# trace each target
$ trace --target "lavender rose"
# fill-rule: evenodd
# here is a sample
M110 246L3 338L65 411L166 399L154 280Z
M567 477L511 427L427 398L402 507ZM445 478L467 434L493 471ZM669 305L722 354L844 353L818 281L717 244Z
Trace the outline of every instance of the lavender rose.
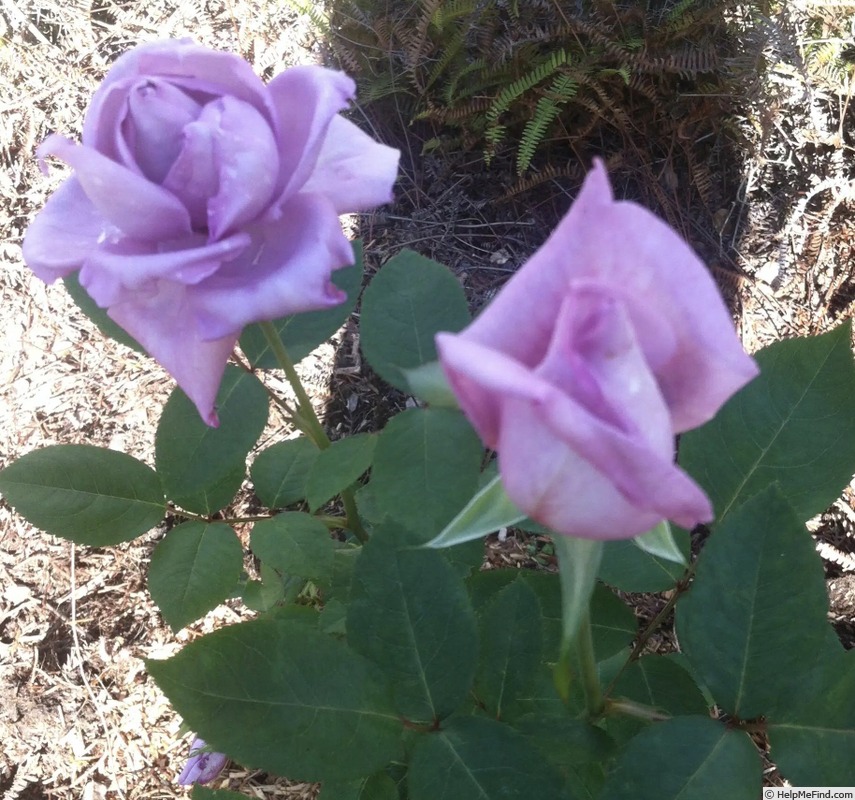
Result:
M197 783L204 784L215 779L225 767L229 758L224 754L206 750L207 746L203 739L196 737L191 746L190 757L178 779L179 785L185 786Z
M354 82L344 74L314 66L290 68L265 85L242 58L181 40L144 44L119 58L95 93L83 125L82 146L53 134L38 148L38 157L57 156L74 168L74 174L53 195L28 229L23 246L25 262L47 283L78 270L80 282L98 304L172 374L210 425L218 424L213 402L228 358L244 325L297 312L335 306L345 297L330 281L331 272L352 263L352 250L341 229L337 215L366 209L390 201L399 152L377 143L339 115L354 96Z
M593 539L631 538L667 518L687 528L713 519L712 507L702 490L674 463L674 435L707 422L728 398L757 374L757 366L743 351L713 280L687 244L653 214L630 202L614 202L604 167L597 162L573 206L545 244L508 283L485 311L462 333L437 336L440 361L462 408L488 446L498 451L501 479L508 495L522 511L559 533Z

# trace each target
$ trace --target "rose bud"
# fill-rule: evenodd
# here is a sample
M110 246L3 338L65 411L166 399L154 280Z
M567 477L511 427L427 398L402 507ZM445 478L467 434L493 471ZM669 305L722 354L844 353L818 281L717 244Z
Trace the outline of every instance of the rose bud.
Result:
M206 743L201 739L196 737L191 746L190 757L178 779L178 784L184 786L196 783L205 784L216 778L228 763L228 757L223 754L204 750Z
M706 494L674 463L674 435L709 421L727 399L757 374L757 366L742 348L715 283L691 248L664 223L636 203L614 200L603 165L597 161L574 204L547 241L508 282L485 311L462 333L437 335L439 358L461 407L488 447L497 450L502 483L510 499L530 517L559 533L591 539L619 539L637 536L667 518L688 529L714 517Z
M338 214L365 210L389 201L400 153L376 142L339 114L354 97L355 83L342 73L311 65L289 68L265 85L241 57L204 48L187 39L144 44L118 58L93 97L83 125L82 145L53 134L37 149L39 160L56 155L74 169L29 227L23 245L24 260L47 283L79 270L79 282L100 306L170 372L209 425L217 425L214 402L225 365L243 327L247 324L339 304L345 297L330 281L332 271L353 263L352 249L341 228Z

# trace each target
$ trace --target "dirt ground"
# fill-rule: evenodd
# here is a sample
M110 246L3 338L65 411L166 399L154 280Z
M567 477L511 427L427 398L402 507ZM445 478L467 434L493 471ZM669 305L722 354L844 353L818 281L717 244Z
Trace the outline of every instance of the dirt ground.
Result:
M189 35L201 43L242 53L266 78L291 64L317 62L322 52L307 18L278 0L104 0L98 5L80 0L1 0L0 7L0 213L0 337L0 467L38 446L83 441L125 451L152 464L155 425L173 383L147 359L101 337L59 286L44 287L21 263L20 244L27 223L64 176L60 167L43 177L32 158L36 146L50 131L78 137L88 98L115 56L140 41ZM0 500L0 795L6 800L126 798L152 800L187 796L175 782L186 758L191 738L143 668L141 658L167 656L196 636L245 616L238 603L224 605L176 636L164 624L146 591L146 568L157 530L128 545L102 549L80 548L35 531ZM739 123L746 135L737 195L722 209L718 251L709 259L733 305L740 332L750 351L779 338L823 331L851 315L854 303L855 182L851 65L834 71L810 61L808 44L820 39L843 50L852 43L852 4L787 2L760 24L766 65L744 105ZM399 187L399 204L356 222L375 268L379 255L407 246L452 265L476 304L484 301L547 236L551 208L566 207L574 186L550 185L549 201L486 209L471 184L446 177L432 182L405 168ZM351 327L304 362L301 369L330 428L348 430L374 425L402 398L384 392L359 360ZM833 622L847 647L855 646L855 497L851 486L839 501L810 525L826 563ZM260 798L313 798L317 789L231 766L220 785ZM281 419L273 415L261 445L287 433ZM513 562L527 557L525 548L512 543L497 557Z

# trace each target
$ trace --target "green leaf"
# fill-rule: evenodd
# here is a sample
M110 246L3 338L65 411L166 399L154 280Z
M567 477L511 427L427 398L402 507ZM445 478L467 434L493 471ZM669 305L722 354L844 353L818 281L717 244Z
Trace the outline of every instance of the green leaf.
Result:
M261 581L251 580L247 581L242 592L242 598L247 607L254 611L265 612L275 607L284 599L285 589L282 577L272 568L263 563L260 566Z
M680 566L685 567L689 565L685 554L676 541L668 520L663 520L653 528L645 533L631 539L641 550L653 556L674 562Z
M703 714L708 713L708 708L702 692L695 683L690 674L672 660L661 655L649 654L630 664L621 674L615 684L613 694L660 710L672 716Z
M245 465L241 463L235 467L231 473L223 476L220 480L195 494L184 497L175 497L171 498L178 507L208 516L213 514L229 505L234 499L241 487L246 473Z
M592 592L590 610L592 634L595 653L598 662L603 661L616 654L631 643L637 634L638 623L633 611L607 587L597 584Z
M307 438L301 437L277 443L260 452L251 466L250 473L256 494L263 503L271 508L283 508L298 502L306 498L308 478L314 463L321 451Z
M446 377L439 361L432 361L418 367L403 371L409 387L409 392L432 406L443 406L453 408L458 408L459 404Z
M213 790L198 784L194 784L190 796L192 800L247 800L247 795L225 789Z
M731 800L755 800L759 797L762 784L762 765L759 754L747 734L740 731L730 731L721 724L706 717L689 716L676 718L650 726L630 741L619 758L616 767L607 778L600 800L709 800L713 798L727 798Z
M410 800L529 800L536 798L559 800L566 797L559 774L544 763L538 752L526 737L502 723L480 717L455 717L443 730L420 737L411 758L408 784Z
M364 547L357 563L354 579L359 591L351 602L347 619L348 642L355 650L373 661L383 669L393 686L396 704L401 714L410 720L428 722L447 716L463 702L471 687L477 661L477 634L475 617L462 581L443 557L435 551L416 549L396 549L390 540L394 539L394 528L378 528Z
M336 495L356 481L370 466L377 441L377 436L370 434L357 434L335 442L330 447L321 451L315 460L308 477L306 488L310 510L315 511Z
M810 537L777 485L756 494L718 526L700 554L692 587L677 605L676 624L681 646L698 677L723 709L744 719L770 715L790 701L790 695L813 666L825 638L827 603L822 564Z
M410 383L405 372L437 359L434 335L442 331L458 332L469 323L470 317L464 291L455 277L446 267L411 251L405 250L388 261L374 277L364 292L360 320L361 348L372 368L388 383L406 392L410 392Z
M265 426L268 414L268 398L266 390L257 378L229 365L224 375L217 398L217 407L220 423L218 428L211 428L202 421L194 405L181 390L176 388L165 405L157 429L155 445L156 468L170 499L181 498L186 509L205 514L205 505L201 500L205 492L221 485L241 467Z
M514 728L522 732L539 751L540 755L549 763L560 768L566 778L571 797L588 800L598 797L605 779L604 765L613 757L616 749L616 742L603 730L582 720L571 718L566 713L560 717L541 714L528 714L514 720Z
M388 516L410 529L424 540L437 534L459 512L475 493L483 450L480 440L461 413L453 410L439 408L435 409L411 409L394 417L381 433L375 451L370 485L381 508L385 509Z
M770 721L768 730L772 757L783 775L795 786L850 786L853 782L853 753L855 749L855 651L830 652L825 648L820 664L809 680L805 680L789 704L781 710L778 718ZM794 646L801 647L801 643L794 639Z
M325 525L317 519L307 514L298 512L286 512L269 519L256 522L251 534L250 546L254 554L265 564L283 575L296 575L302 578L328 581L332 577L335 546Z
M242 567L242 547L233 530L228 525L191 521L175 527L159 542L152 554L148 578L149 590L163 617L173 630L177 631L204 615L225 600L237 586Z
M9 504L29 522L48 533L90 546L106 546L130 540L156 526L164 516L166 508L163 492L158 476L149 467L126 454L107 449L85 445L55 445L30 452L0 471L0 490Z
M398 800L398 790L394 781L386 772L380 772L358 780L345 783L332 783L324 782L317 800Z
M63 278L63 282L67 291L80 310L94 323L101 333L140 353L146 353L145 349L129 334L109 317L106 310L99 307L79 282L79 271Z
M501 482L500 476L496 475L492 480L479 490L469 502L449 523L437 536L426 543L424 547L443 548L481 538L504 527L510 526L525 519L526 515L515 506L507 495Z
M355 262L353 266L337 270L332 273L332 282L340 289L347 293L347 299L341 304L330 309L293 314L274 321L275 326L293 362L297 363L310 353L319 345L331 338L346 321L354 310L360 291L363 272L362 243L356 240L353 244ZM254 368L273 369L279 366L259 325L250 325L245 328L240 338L241 348Z
M481 651L475 682L475 691L488 712L498 719L502 718L504 706L515 701L534 685L534 677L542 658L542 641L541 610L537 597L524 581L515 580L495 596L488 604L479 620Z
M685 572L685 568L670 560L658 558L642 550L632 540L606 541L597 577L606 583L620 590L631 592L657 592L672 588ZM689 552L689 536L679 536L676 543L687 557Z
M285 620L263 619L231 626L193 641L174 657L164 661L146 660L146 667L184 721L215 750L227 753L239 763L305 781L347 781L379 770L390 761L400 757L401 724L391 702L390 689L378 669L343 644L303 624Z
M847 323L820 337L781 340L756 354L762 374L732 398L710 423L681 437L680 464L708 492L720 521L754 494L777 481L799 519L804 521L827 508L838 496L855 471L855 368L850 347L851 323Z

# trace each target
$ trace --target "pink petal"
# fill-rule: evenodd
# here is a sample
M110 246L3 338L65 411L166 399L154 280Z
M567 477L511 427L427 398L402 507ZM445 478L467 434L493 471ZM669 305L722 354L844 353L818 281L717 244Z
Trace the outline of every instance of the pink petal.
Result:
M138 292L126 301L112 306L108 311L109 316L136 339L169 373L196 406L202 418L208 425L216 426L218 422L214 404L227 361L237 341L237 334L214 340L201 340L187 298L189 289L179 284L168 281L160 281L151 293Z
M346 74L315 66L295 66L274 78L267 87L275 109L279 134L279 151L282 177L281 196L286 198L299 191L314 169L326 137L331 121L354 98L355 83Z
M24 261L40 279L50 283L79 269L90 252L97 246L97 242L104 229L105 222L83 191L78 180L72 177L67 180L52 194L26 231L22 247Z
M502 353L472 340L467 336L442 333L435 337L440 362L463 411L475 428L487 447L494 449L498 446L504 399L509 396L517 396L530 400L543 399L550 390L548 383L534 377L530 369Z
M545 424L536 405L521 400L509 399L504 407L508 418L514 422L504 427L499 445L499 462L502 482L510 498L534 519L557 532L584 538L603 539L629 538L651 528L661 520L661 516L647 508L634 506L616 487L612 480L556 436L551 427Z
M392 201L392 187L396 179L400 151L378 143L352 123L337 114L332 120L320 151L314 171L300 191L326 194L331 199L340 214L366 210Z
M346 296L330 282L331 271L353 263L352 248L342 232L335 210L326 198L316 195L297 195L282 210L282 217L277 222L253 226L245 230L253 237L252 245L237 258L225 265L213 276L188 290L195 316L205 338L213 339L238 333L245 325L262 320L270 320L297 312L327 308L340 304Z
M217 171L219 190L208 202L208 227L212 238L219 238L255 218L269 204L279 172L279 162L276 143L268 122L251 106L229 97L224 97L206 106L198 122L211 126L215 167Z
M639 435L658 452L670 457L673 450L673 435L669 410L663 399L657 382L636 339L636 335L624 306L598 286L571 289L562 305L549 349L544 360L533 372L579 404L603 423L633 436Z
M549 485L558 491L562 480L570 480L569 486L591 486L595 478L598 494L569 499L559 492L560 503L595 503L597 496L611 495L610 485L623 499L621 508L632 508L640 533L665 517L687 527L712 518L711 508L703 492L673 463L673 448L667 412L654 381L648 377L643 391L637 387L640 353L631 349L623 355L628 363L593 363L593 377L598 383L597 391L616 400L626 391L643 394L620 411L633 423L629 430L585 406L593 397L592 390L582 390L581 402L543 377L501 353L469 340L466 334L437 336L439 356L462 408L488 447L499 450L501 471L509 495L527 514L540 513L554 502L555 493L544 494ZM592 535L565 527L554 528L570 535ZM597 512L588 508L565 513L596 516ZM571 477L582 462L586 467L575 479ZM549 445L541 463L538 447ZM550 526L554 527L556 511L550 513ZM627 530L628 520L613 530ZM617 533L595 538L621 538ZM557 346L551 356L560 356Z
M709 420L727 398L756 375L756 366L743 350L734 332L731 318L710 275L686 243L663 222L633 202L613 202L603 166L598 162L588 177L577 200L545 244L537 251L466 331L467 337L495 348L533 367L544 354L560 302L575 282L599 284L624 302L646 357L658 379L672 415L674 430L680 432Z
M688 529L699 523L711 521L713 517L712 507L702 490L681 470L674 464L672 454L658 452L639 436L632 436L604 424L557 391L545 401L537 404L534 412L564 444L577 453L611 481L621 494L633 505L656 513L660 519L667 518Z
M170 169L163 182L163 186L182 202L189 214L194 230L205 231L208 226L208 201L217 193L219 178L215 157L215 133L209 125L199 120L187 125L184 130L182 149Z
M215 272L225 262L234 258L251 244L247 234L237 234L224 240L208 244L203 236L190 237L180 242L157 244L124 239L112 246L103 245L92 252L81 270L80 281L100 307L107 307L127 299L130 293L146 288L151 281L166 279L189 285L197 284Z
M158 77L194 92L204 92L214 97L226 95L250 104L273 123L273 113L264 84L246 61L236 54L211 50L196 44L190 39L158 41L141 45L125 53L115 62L94 94L84 122L83 142L114 158L116 154L111 150L110 135L115 128L117 100L110 97L117 84L122 84L118 96L127 93L140 78Z
M128 113L122 125L125 140L137 165L144 176L156 183L162 182L182 148L184 127L199 117L201 106L184 92L164 81L151 79L137 83L128 94Z
M87 197L106 221L124 234L133 238L152 241L176 238L190 232L190 221L187 211L177 198L129 169L112 161L91 148L77 145L61 136L51 135L38 147L37 154L41 160L53 154L74 168L76 177Z

